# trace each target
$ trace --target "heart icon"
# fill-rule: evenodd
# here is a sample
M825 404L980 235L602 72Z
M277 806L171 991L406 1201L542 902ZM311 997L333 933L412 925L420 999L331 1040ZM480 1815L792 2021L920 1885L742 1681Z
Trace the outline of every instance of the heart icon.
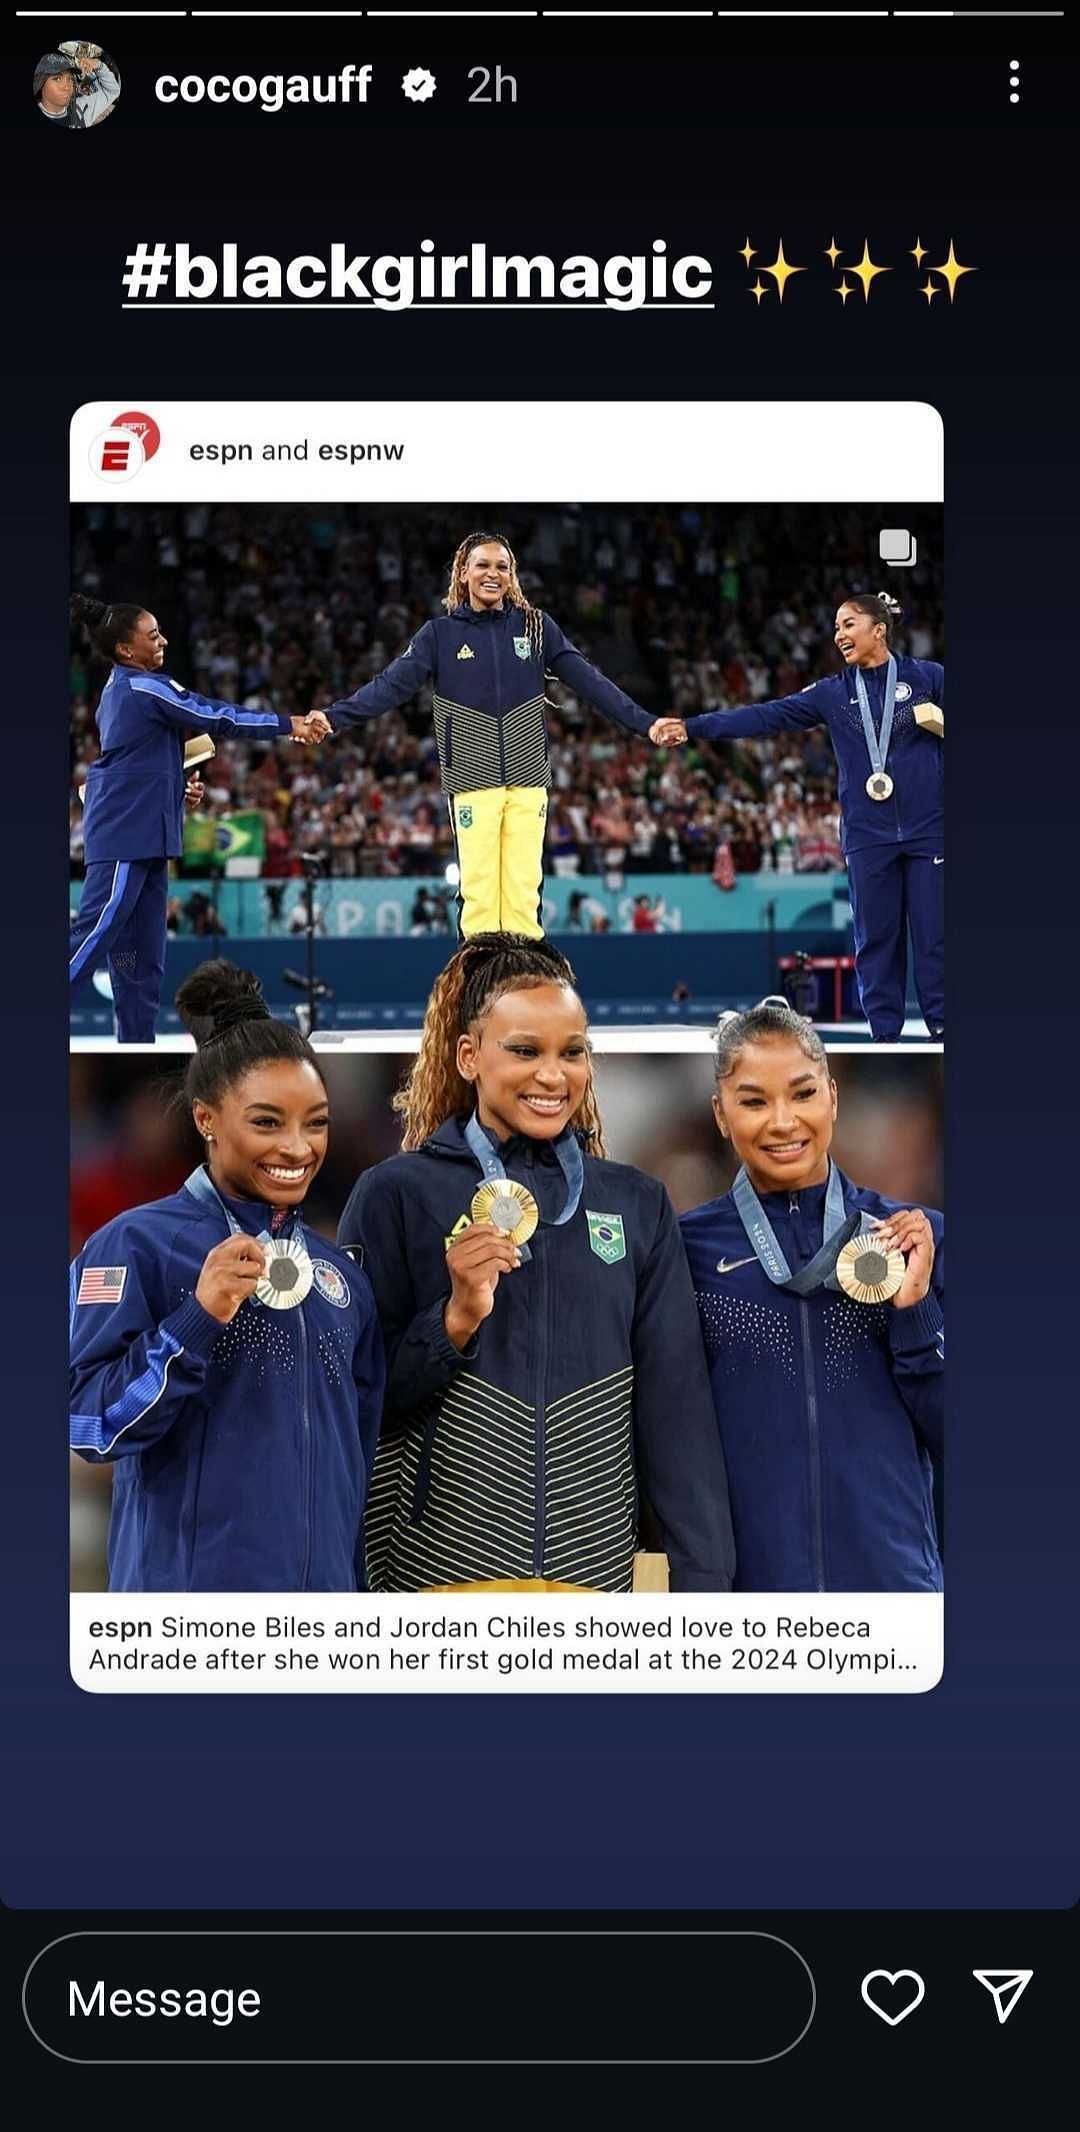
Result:
M909 1968L894 1972L878 1969L868 1973L862 1980L861 1997L866 2004L890 2026L896 2026L919 2006L926 1994L923 1978Z

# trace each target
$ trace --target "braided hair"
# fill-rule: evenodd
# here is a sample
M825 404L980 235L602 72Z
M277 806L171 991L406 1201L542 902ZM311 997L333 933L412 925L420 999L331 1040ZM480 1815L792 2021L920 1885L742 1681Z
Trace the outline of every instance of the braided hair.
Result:
M76 594L70 600L70 618L73 625L83 627L88 631L94 650L108 662L116 663L116 644L130 642L140 618L147 610L138 604L126 603L106 603L88 596Z
M806 1056L818 1066L828 1068L826 1049L811 1021L795 1012L787 1000L777 995L769 995L748 1011L727 1010L719 1016L713 1036L716 1083L728 1078L734 1070L737 1057L744 1045L765 1038L785 1038L795 1041Z
M850 606L885 626L885 643L892 648L892 626L902 620L903 610L897 599L886 589L875 593L859 593L847 596L840 604Z
M268 1061L293 1060L311 1064L325 1087L325 1077L317 1056L296 1027L270 1016L257 976L220 957L200 964L181 984L174 999L178 1012L195 1039L197 1049L184 1077L182 1094L187 1103L217 1104L225 1092L256 1066Z
M437 979L428 1002L418 1053L402 1088L393 1099L393 1108L404 1118L403 1150L418 1150L448 1118L473 1110L476 1092L458 1071L456 1059L458 1038L483 1019L497 999L508 992L552 985L575 987L573 966L550 942L504 931L473 935L459 947ZM591 1065L584 1098L573 1123L579 1134L588 1139L591 1153L606 1154Z
M507 595L512 605L520 610L532 657L543 658L544 617L541 610L534 608L527 599L518 579L516 558L505 535L496 532L474 531L463 539L456 550L452 561L448 588L443 603L448 613L468 600L466 573L469 557L477 547L489 543L503 547L510 558L511 569Z

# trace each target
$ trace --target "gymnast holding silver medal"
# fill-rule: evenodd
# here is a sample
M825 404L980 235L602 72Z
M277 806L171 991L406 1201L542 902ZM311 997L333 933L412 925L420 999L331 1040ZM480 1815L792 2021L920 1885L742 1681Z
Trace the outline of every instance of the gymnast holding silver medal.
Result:
M379 1422L383 1381L382 1343L367 1275L348 1256L304 1225L302 1204L326 1156L329 1128L328 1093L317 1058L297 1029L270 1017L255 979L224 961L202 964L180 987L176 1006L197 1040L183 1089L207 1155L178 1193L123 1214L92 1238L72 1268L72 1448L89 1461L115 1463L109 1550L111 1590L354 1590L361 1577L361 1522Z

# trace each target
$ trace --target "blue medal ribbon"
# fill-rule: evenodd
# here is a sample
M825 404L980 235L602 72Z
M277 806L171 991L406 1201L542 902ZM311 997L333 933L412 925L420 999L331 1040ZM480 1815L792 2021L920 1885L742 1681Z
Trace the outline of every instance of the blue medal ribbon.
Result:
M880 736L875 729L864 672L856 666L854 678L863 728L873 773L877 775L884 774L893 723L898 670L896 658L890 653L885 680L884 703Z
M229 1235L237 1235L245 1233L225 1203L204 1166L198 1166L185 1181L184 1187L192 1196L208 1205L216 1206L226 1221ZM272 1248L275 1240L269 1229L264 1229L256 1239L260 1244ZM292 1233L307 1247L307 1240L299 1223L295 1221Z
M836 1260L847 1242L864 1227L864 1216L860 1209L849 1215L845 1211L841 1175L830 1157L824 1219L824 1240L821 1248L804 1268L794 1276L744 1166L740 1168L731 1192L749 1242L764 1272L773 1284L797 1295L807 1295L822 1287L840 1288L835 1275Z
M566 1197L562 1211L543 1226L561 1226L570 1221L578 1209L583 1188L584 1168L581 1148L571 1128L555 1142L555 1151L566 1187ZM495 1183L510 1182L502 1161L496 1153L477 1116L474 1112L464 1126L464 1137L471 1153L478 1164L486 1181ZM527 1243L518 1247L523 1263L531 1258Z

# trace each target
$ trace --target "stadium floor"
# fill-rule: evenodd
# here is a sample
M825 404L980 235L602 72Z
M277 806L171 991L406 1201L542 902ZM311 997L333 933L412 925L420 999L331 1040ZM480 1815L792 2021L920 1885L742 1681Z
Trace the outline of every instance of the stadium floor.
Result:
M621 1024L617 1027L593 1024L591 1034L597 1054L624 1054L683 1055L708 1053L711 1048L711 1028L705 1025ZM942 1054L944 1044L930 1040L921 1021L907 1021L899 1041L874 1045L866 1025L850 1023L815 1025L831 1050L841 1052L871 1049L878 1055L912 1052ZM346 1052L390 1054L417 1050L419 1042L419 1026L403 1023L396 1027L358 1030L316 1030L313 1040L315 1048L337 1053ZM71 1035L71 1053L190 1053L194 1048L192 1038L181 1032L160 1035L155 1045L119 1045L113 1035L104 1032Z

